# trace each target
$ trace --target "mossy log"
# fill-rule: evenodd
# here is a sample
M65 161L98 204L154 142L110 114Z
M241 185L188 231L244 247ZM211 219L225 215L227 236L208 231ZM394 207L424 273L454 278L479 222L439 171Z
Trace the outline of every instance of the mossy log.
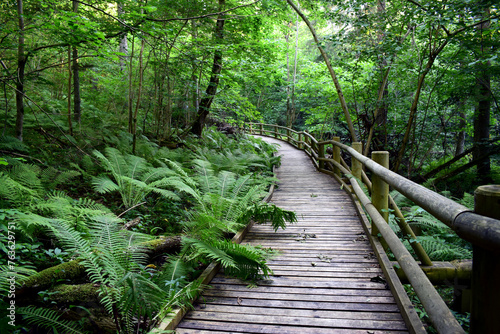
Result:
M50 299L57 302L62 303L88 303L97 302L99 299L99 286L92 283L87 283L83 284L73 285L61 284L56 286L49 291L51 292Z
M55 281L62 279L73 278L83 276L85 272L85 268L81 265L79 260L74 260L72 261L66 262L43 270L36 274L29 277L24 283L23 287L28 288L38 288L45 287L51 285Z
M21 295L25 289L42 289L48 287L58 280L73 279L81 277L85 274L85 269L83 265L81 265L79 260L75 260L67 262L43 270L36 274L29 277L24 283L22 289L18 291ZM161 254L171 254L179 250L181 245L181 236L171 236L169 237L162 237L146 242L145 245L150 249L149 254L152 257Z

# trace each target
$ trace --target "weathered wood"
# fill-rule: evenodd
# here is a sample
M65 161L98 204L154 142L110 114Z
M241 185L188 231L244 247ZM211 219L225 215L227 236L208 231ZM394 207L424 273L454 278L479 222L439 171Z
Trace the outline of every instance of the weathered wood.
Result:
M177 333L216 333L221 331L235 333L362 333L378 332L397 333L407 332L407 327L400 314L395 300L384 281L384 275L375 257L370 244L364 233L355 207L349 197L331 177L317 172L310 160L304 153L274 139L266 138L267 141L281 143L279 154L283 155L281 167L277 169L278 186L272 198L273 204L295 211L299 221L276 233L267 225L254 225L242 243L257 245L279 251L267 262L275 274L268 279L256 281L257 287L251 289L246 282L219 274L210 282L211 286L198 301L195 310L189 313L176 329ZM311 146L317 144L307 138Z
M472 292L471 313L471 333L475 334L480 333L493 333L498 331L500 327L500 318L498 315L498 309L500 306L500 289L498 289L498 283L500 279L500 251L493 251L487 250L474 243L473 248ZM482 215L500 220L500 185L489 185L478 187L475 192L475 212Z
M372 177L372 186L371 201L376 208L387 223L389 216L388 205L389 185L382 180L382 179L375 174ZM390 167L389 166L389 153L386 151L373 151L372 154L372 160L377 163L386 168ZM378 230L374 224L372 224L372 235L375 236L378 234Z

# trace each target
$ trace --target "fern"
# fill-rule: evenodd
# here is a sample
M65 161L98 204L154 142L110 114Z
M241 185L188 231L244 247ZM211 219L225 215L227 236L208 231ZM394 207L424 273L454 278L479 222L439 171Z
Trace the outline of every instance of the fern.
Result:
M0 149L4 150L8 150L22 152L29 152L29 149L27 145L21 141L14 137L10 136L4 136L0 137Z
M29 276L33 275L37 272L30 268L19 265L15 266L15 271L10 270L9 266L5 265L0 265L0 294L6 297L10 290L10 285L9 280L15 277L15 284L19 287L21 287L24 280L26 280Z
M450 261L458 259L468 259L472 258L472 251L467 249L447 242L437 237L431 236L421 236L417 238L431 259L437 261Z
M22 307L17 310L18 313L22 315L25 320L29 323L39 326L46 329L52 329L55 333L60 332L70 334L79 334L83 333L81 325L77 322L66 320L62 320L60 313L50 309L43 308L39 308L32 306Z
M124 206L129 208L142 202L149 194L154 193L168 199L178 200L179 198L175 193L165 188L171 186L173 177L179 180L175 172L168 168L164 167L153 168L144 158L128 154L123 154L115 148L105 148L105 155L98 151L94 151L94 155L102 162L105 168L112 175L113 181L108 175L103 175L93 178L94 189L99 193L104 194L117 191L121 195Z
M255 204L243 215L239 218L241 224L245 224L253 218L257 223L262 224L267 222L271 222L272 227L276 232L279 228L286 229L286 222L293 223L297 222L296 214L292 211L284 210L272 204L262 203L263 202Z

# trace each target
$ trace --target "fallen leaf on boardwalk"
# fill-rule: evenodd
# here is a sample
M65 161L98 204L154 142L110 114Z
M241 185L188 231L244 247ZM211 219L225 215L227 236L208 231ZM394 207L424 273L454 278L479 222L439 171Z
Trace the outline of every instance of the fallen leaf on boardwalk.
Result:
M237 297L237 301L238 305L241 305L242 304L242 300L241 297Z
M386 282L385 278L381 277L383 276L378 275L376 276L371 278L370 281L372 282L385 284Z

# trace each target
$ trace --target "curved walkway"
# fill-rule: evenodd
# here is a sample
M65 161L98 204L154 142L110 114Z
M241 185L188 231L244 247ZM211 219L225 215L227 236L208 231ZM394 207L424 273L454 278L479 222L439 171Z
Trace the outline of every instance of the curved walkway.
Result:
M279 250L279 255L268 262L275 274L267 280L258 282L258 287L249 287L247 283L218 274L195 306L195 310L188 313L176 329L176 333L361 333L406 333L407 329L392 295L384 281L382 272L364 232L353 203L334 179L317 171L305 153L281 141L265 137L266 141L279 144L282 161L281 167L276 170L280 182L271 202L282 208L296 211L299 222L275 233L269 225L255 225L247 235L243 242Z

